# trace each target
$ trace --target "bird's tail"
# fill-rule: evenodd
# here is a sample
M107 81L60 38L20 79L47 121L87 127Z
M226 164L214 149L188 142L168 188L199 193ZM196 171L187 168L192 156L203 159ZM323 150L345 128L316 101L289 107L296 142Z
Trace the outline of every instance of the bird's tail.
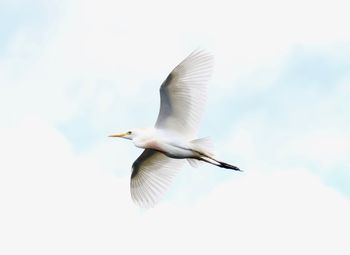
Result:
M203 137L205 138L201 138L193 140L190 143L190 148L194 151L198 153L198 156L203 155L210 157L212 157L214 154L214 147L212 142L210 138L208 137ZM191 166L196 168L201 165L202 162L203 164L203 161L201 161L196 158L188 158L187 160Z
M191 166L196 167L197 167L200 161L203 161L217 166L222 168L231 169L237 171L242 171L237 167L221 161L215 159L214 156L213 149L214 147L210 139L211 138L206 137L204 138L197 139L191 141L191 146L193 150L199 153L199 158L195 159L187 159Z
M190 143L191 149L204 155L209 156L213 156L214 154L214 146L210 138L208 137L205 137L197 139L191 141Z

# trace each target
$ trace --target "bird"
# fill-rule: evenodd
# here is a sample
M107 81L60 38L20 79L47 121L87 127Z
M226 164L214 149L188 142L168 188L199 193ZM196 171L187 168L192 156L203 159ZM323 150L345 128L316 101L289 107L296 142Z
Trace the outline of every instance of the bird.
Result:
M154 127L150 128L139 128L131 129L126 132L110 135L110 137L122 138L132 140L135 146L144 150L132 165L130 185L130 191L132 200L139 206L145 208L154 207L163 196L171 184L174 177L183 166L186 161L193 167L197 167L202 163L208 163L219 167L238 171L242 171L237 167L218 160L214 157L212 141L207 137L197 138L197 134L199 126L204 110L206 104L208 83L212 73L213 67L213 56L209 53L203 50L195 50L174 68L160 86L160 110Z

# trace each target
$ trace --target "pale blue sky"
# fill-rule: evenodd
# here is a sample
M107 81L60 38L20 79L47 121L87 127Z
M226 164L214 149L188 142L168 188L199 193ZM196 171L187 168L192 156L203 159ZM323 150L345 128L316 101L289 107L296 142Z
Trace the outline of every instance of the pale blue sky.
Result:
M131 2L107 1L19 1L0 1L0 149L3 159L0 163L0 200L5 209L0 211L1 234L8 245L0 248L1 254L31 254L48 254L56 246L62 254L117 254L137 254L141 248L130 248L136 238L144 251L151 251L162 255L175 237L180 245L174 248L173 254L198 251L225 254L261 254L314 254L324 250L347 254L350 223L350 114L350 47L349 16L342 2L312 1L253 1L185 1L170 5L164 1ZM129 180L131 163L141 152L130 143L108 139L106 135L136 127L153 125L158 112L159 102L158 88L171 69L198 46L214 54L215 70L210 83L208 105L199 134L213 137L218 157L245 170L241 175L206 165L198 169L184 168L160 205L146 212L134 207L129 196ZM23 245L9 252L19 239ZM232 239L238 242L231 246Z

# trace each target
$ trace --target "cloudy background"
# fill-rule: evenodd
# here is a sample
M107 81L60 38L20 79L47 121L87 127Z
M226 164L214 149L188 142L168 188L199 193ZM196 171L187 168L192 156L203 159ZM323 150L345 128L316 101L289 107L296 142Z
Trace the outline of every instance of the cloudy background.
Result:
M350 37L348 8L345 1L200 1L89 1L1 0L0 6L0 254L250 254L349 254L350 218ZM215 71L211 81L208 106L200 134L212 137L216 144L216 153L222 159L243 168L245 173L237 173L209 166L193 169L188 166L182 171L161 203L153 209L145 211L138 208L131 202L129 191L130 166L140 151L127 142L108 139L108 134L136 127L153 125L159 106L158 87L171 69L198 46L215 55Z

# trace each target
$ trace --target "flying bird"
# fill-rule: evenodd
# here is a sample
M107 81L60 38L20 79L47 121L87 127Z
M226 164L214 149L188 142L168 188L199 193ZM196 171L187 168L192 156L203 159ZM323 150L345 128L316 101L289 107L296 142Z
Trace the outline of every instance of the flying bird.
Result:
M174 176L182 167L186 158L191 166L197 167L201 161L223 168L241 171L238 167L229 164L218 160L214 156L212 149L212 145L209 138L197 138L197 132L203 112L206 101L207 91L207 84L212 73L213 59L212 55L200 50L197 50L193 52L172 70L160 87L160 108L158 117L154 128L141 128L131 129L124 133L110 135L110 137L117 137L132 140L135 146L144 149L142 153L133 164L130 185L131 196L134 202L140 206L147 208L152 207L157 203L171 183Z

